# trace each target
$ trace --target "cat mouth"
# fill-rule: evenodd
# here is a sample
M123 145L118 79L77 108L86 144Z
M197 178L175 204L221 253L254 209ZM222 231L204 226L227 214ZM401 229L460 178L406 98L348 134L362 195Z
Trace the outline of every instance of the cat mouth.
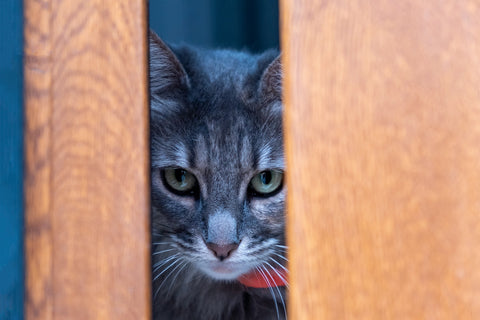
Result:
M211 267L212 270L217 273L222 274L229 274L235 271L235 269L228 265L224 264L218 264L216 265Z
M244 265L240 265L236 263L217 261L219 262L214 262L210 263L200 266L201 270L210 277L217 280L234 280L243 275L249 272L250 268L246 268Z

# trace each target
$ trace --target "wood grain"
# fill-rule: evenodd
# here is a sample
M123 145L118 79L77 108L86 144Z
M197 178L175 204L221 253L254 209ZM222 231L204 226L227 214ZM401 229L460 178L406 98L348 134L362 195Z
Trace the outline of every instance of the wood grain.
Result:
M288 170L288 236L291 274L290 319L480 319L480 6L480 2L471 0L419 1L373 1L347 0L325 1L281 0L283 61L285 69L286 143Z
M150 262L148 120L146 2L139 0L70 0L24 0L25 28L25 200L26 204L25 225L26 287L25 315L28 319L150 319Z

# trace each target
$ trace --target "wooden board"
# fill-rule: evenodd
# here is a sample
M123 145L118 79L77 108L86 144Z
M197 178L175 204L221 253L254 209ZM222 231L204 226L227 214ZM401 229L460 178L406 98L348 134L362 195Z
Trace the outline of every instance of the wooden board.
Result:
M288 164L288 236L291 274L290 319L480 319L480 6L478 1L434 0L378 1L343 0L327 1L281 0L281 15L285 71L286 133L286 148Z
M25 28L25 225L26 288L25 315L27 319L150 319L150 264L148 120L146 2L139 0L24 0Z

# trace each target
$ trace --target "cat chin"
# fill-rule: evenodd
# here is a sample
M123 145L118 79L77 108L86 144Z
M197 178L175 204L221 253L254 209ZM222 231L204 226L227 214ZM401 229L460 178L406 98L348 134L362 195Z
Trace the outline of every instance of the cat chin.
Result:
M203 265L199 266L199 269L210 278L217 280L235 280L245 273L249 272L249 269L247 269L243 266L241 266L229 263L221 262L214 262L216 263L211 263L207 265Z

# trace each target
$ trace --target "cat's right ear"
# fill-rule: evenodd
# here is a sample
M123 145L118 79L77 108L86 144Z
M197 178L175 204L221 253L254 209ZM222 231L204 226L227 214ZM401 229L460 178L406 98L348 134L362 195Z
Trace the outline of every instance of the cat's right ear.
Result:
M150 29L149 38L150 70L150 89L152 95L160 95L165 92L173 92L179 90L184 90L188 89L189 85L188 77L182 65L170 48Z
M279 55L270 63L263 73L262 77L261 77L259 90L262 97L268 101L282 101L282 91L283 73L281 60L281 56Z

